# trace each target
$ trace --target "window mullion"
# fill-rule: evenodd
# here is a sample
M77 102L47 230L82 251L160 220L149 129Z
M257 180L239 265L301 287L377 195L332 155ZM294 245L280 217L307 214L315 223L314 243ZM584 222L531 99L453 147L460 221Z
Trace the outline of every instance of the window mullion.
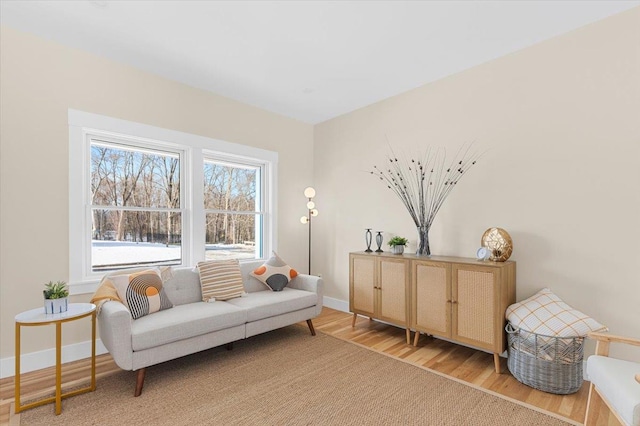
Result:
M190 181L188 185L188 194L190 198L188 205L191 212L191 222L189 236L190 240L191 260L194 265L198 262L205 260L205 252L206 236L203 231L206 226L206 214L204 208L204 156L202 150L192 150L190 158L188 162L190 172L189 177Z
M171 212L182 213L186 210L182 208L173 208L151 207L122 206L102 205L94 205L96 204L90 206L90 208L95 210L116 211L138 211L145 212L143 211L154 212Z
M209 209L205 209L205 213L220 214L228 214L249 215L263 215L264 213L265 212L259 211L238 211L231 210Z

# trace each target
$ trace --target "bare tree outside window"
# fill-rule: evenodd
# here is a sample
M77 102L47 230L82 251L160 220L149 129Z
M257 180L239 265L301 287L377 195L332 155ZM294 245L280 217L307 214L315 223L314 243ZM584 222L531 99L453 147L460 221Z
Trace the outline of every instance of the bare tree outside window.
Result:
M231 165L221 162L206 160L204 164L204 206L206 214L205 236L206 246L206 259L247 258L260 257L260 248L256 246L257 238L256 233L257 225L262 219L262 213L256 198L256 186L258 181L259 167L249 166Z
M92 141L91 150L92 253L92 271L99 271L147 265L172 265L181 263L182 221L180 201L180 158L178 154L158 151L148 151L140 148L99 141Z

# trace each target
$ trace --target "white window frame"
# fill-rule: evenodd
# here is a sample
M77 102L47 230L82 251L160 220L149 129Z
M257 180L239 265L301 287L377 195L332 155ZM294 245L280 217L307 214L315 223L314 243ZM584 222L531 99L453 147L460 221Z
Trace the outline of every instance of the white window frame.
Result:
M260 214L262 220L255 222L255 248L256 252L261 251L261 256L264 257L271 251L267 251L264 244L267 239L264 230L269 228L264 224L268 210L268 197L266 195L269 191L266 181L267 171L270 165L267 161L237 156L207 150L203 150L203 176L204 174L204 163L208 161L220 164L225 164L232 167L241 168L245 166L258 169L256 185L256 207L255 211L250 213ZM235 213L231 211L205 209L205 227L206 225L206 213ZM245 214L250 212L235 212ZM204 196L204 186L203 188L203 198Z
M80 111L68 109L69 137L69 285L71 294L93 293L104 273L93 273L91 266L90 142L92 137L120 140L137 146L181 152L181 205L183 226L182 231L182 266L192 266L205 259L204 158L224 158L230 162L256 164L261 166L262 208L264 212L262 235L262 255L266 256L277 248L277 175L278 153L266 150L191 134Z
M86 146L89 158L85 159L87 169L86 174L90 182L91 164L91 148L94 143L116 149L133 151L142 153L164 155L162 154L174 155L178 157L180 164L180 191L179 208L170 209L164 208L129 206L98 206L91 203L90 191L86 195L86 210L85 227L91 223L94 208L116 211L148 211L165 212L169 210L180 213L182 234L184 235L184 229L189 227L190 218L184 206L188 205L189 192L183 190L186 174L185 169L181 166L186 163L189 148L160 141L144 140L140 138L114 137L103 132L94 130L85 130ZM181 265L183 265L184 252L190 248L181 237ZM94 275L91 256L85 260L88 274ZM87 241L87 237L83 235L83 242L89 244L89 254L91 251L91 242ZM89 190L91 185L87 184L85 190ZM99 277L107 272L98 272Z

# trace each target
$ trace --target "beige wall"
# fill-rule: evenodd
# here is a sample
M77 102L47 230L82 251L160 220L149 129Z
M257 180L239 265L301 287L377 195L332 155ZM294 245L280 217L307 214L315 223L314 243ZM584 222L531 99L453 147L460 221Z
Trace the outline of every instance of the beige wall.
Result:
M311 183L313 132L312 126L155 76L118 63L3 27L0 39L1 202L0 319L0 358L12 357L14 353L14 315L42 304L42 284L51 280L68 280L69 249L68 200L68 124L67 112L70 108L279 152L278 222L280 254L291 264L301 269L306 267L306 228L299 224L299 217L305 213L303 189ZM23 332L23 354L54 347L54 332L43 327ZM78 321L64 326L63 341L65 345L88 340L90 327ZM89 301L90 295L74 296L73 301Z
M640 8L636 9L318 125L314 127L146 73L139 70L2 27L0 51L1 232L0 247L0 359L13 356L13 317L17 313L40 305L42 282L68 278L68 108L84 111L258 147L279 152L279 251L292 265L306 268L306 229L297 221L304 212L302 191L314 178L320 215L314 222L314 270L325 278L327 296L348 301L348 252L364 249L364 227L385 231L385 240L397 234L410 238L412 250L417 236L407 212L389 191L366 172L383 163L390 145L399 151L417 152L425 145L447 146L451 152L465 142L475 140L477 148L488 152L452 193L437 217L430 235L434 254L473 256L483 230L495 225L509 230L516 244L512 259L518 261L518 300L547 285L565 300L609 326L614 333L640 336L640 249L640 191L640 43ZM22 351L31 352L54 347L52 330L29 330ZM89 340L88 326L74 323L65 326L64 344ZM41 227L40 212L46 208L49 220ZM89 300L86 295L74 297L75 302Z
M425 145L446 146L451 154L464 142L475 141L478 150L488 150L480 162L460 182L438 214L430 234L433 254L473 257L483 232L494 225L510 231L515 247L512 259L517 261L517 300L522 300L546 285L570 304L608 325L613 333L640 336L640 7L635 9L326 122L314 127L314 181L322 214L315 223L315 264L327 281L326 296L348 301L348 252L364 249L364 229L384 230L386 242L393 234L408 237L414 251L417 234L408 213L389 189L367 173L375 165L383 165L390 146L401 152L420 152ZM624 351L623 356L631 357L631 351Z

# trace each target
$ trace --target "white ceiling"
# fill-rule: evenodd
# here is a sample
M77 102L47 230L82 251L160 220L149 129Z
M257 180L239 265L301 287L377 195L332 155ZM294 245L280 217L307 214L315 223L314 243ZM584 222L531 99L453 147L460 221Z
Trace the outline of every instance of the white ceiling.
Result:
M2 24L125 63L161 76L309 123L320 122L474 66L638 5L640 1L319 1L15 1L0 0L0 17Z

